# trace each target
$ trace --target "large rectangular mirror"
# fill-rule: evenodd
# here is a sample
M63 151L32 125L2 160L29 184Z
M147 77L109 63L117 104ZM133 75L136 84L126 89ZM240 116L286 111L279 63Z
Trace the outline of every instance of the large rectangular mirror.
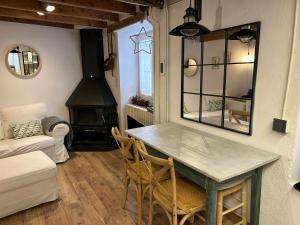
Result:
M206 124L249 135L252 135L252 120L254 104L254 95L256 76L258 55L260 22L257 22L215 31L203 36L195 38L183 38L182 45L182 80L181 117L185 119Z

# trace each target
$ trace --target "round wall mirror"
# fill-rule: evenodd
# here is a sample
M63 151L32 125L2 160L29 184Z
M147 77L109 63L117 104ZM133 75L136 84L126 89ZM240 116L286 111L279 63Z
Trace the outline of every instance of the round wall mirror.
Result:
M19 78L28 79L26 78L31 78L35 76L40 72L41 68L41 62L40 57L36 50L28 46L19 44L21 45L15 45L10 48L7 53L6 58L6 64L8 69L11 73Z
M188 77L192 77L192 76L196 75L196 74L198 70L197 61L194 59L188 59L186 62L184 70L184 75Z

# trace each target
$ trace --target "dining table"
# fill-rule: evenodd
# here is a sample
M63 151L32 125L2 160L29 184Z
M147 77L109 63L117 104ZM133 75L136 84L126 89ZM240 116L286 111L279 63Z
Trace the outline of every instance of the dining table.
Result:
M206 204L205 215L206 225L216 225L217 199L218 191L245 179L251 179L250 218L250 225L259 225L260 207L263 168L269 164L279 159L279 155L274 153L241 143L237 142L175 123L171 122L125 130L127 135L144 142L148 149L149 153L155 156L165 158L173 158L175 162L175 168L176 172L205 189L206 193Z

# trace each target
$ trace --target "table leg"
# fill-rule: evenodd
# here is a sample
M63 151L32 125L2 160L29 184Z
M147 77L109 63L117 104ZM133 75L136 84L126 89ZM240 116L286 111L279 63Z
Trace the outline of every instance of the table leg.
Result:
M251 202L250 223L252 225L259 225L260 209L261 192L262 178L262 168L259 168L255 170L255 174L252 176L251 183Z
M217 202L217 183L214 181L208 178L206 190L206 225L216 225L216 220Z

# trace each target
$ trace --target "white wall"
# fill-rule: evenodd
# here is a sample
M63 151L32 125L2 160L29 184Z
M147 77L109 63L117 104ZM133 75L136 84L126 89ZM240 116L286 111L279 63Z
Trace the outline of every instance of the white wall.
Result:
M173 37L169 36L169 120L191 127L213 133L220 136L257 147L280 154L282 156L281 160L265 168L263 175L262 197L261 208L261 225L296 225L300 224L299 210L300 210L300 193L293 190L289 182L289 169L291 160L290 156L294 145L299 104L296 100L297 96L294 94L288 105L292 110L288 110L286 116L289 120L290 128L288 134L284 135L272 131L272 121L274 117L280 117L282 109L285 92L285 86L288 72L291 43L293 19L295 0L276 0L272 1L266 0L255 0L251 1L243 0L228 0L222 1L223 9L223 27L228 27L245 23L258 21L262 21L257 79L256 86L256 94L253 127L253 136L247 136L192 122L186 121L180 118L180 67L181 49L177 47L181 44L180 38ZM182 16L189 3L185 0L169 6L169 21L170 29L182 23ZM215 22L215 12L218 0L203 0L203 18L201 23L212 29Z
M22 24L6 22L0 22L0 107L20 105L41 102L45 102L49 110L49 115L58 115L68 120L68 112L65 103L79 82L82 77L81 59L80 50L79 32L75 30L57 28L33 25ZM40 55L42 63L42 68L39 74L34 78L25 80L17 78L11 74L6 67L5 62L5 58L8 48L14 44L24 44L30 46L36 50Z
M138 34L140 30L144 25L146 31L150 31L153 29L151 24L147 20L142 23L136 23L115 32L113 40L114 44L114 53L116 57L115 62L114 71L106 71L106 78L111 89L118 104L118 110L120 130L123 131L126 127L125 108L126 104L130 102L131 97L135 96L138 92L138 54L134 54L135 45L130 39L130 35ZM104 35L104 53L105 59L108 55L107 38L106 30L103 35Z

